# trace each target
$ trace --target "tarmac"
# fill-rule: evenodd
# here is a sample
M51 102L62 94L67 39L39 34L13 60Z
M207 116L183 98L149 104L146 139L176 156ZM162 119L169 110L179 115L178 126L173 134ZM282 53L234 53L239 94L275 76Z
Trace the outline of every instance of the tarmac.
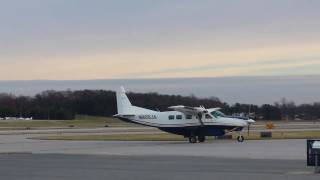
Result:
M298 160L269 160L243 159L204 157L180 156L123 156L101 155L76 155L54 154L12 154L10 155L0 155L0 171L1 179L10 180L59 180L63 179L70 180L104 180L108 179L117 180L125 180L129 179L136 180L155 180L159 179L182 180L188 179L205 180L220 179L229 180L240 180L257 179L261 180L280 179L288 179L292 180L307 179L314 180L319 179L319 175L313 174L311 170L307 170L304 165L304 161Z
M1 179L9 180L32 179L41 180L46 179L50 180L57 179L78 180L87 179L137 179L141 180L148 179L171 179L175 180L182 179L238 179L242 180L251 178L258 179L320 179L320 174L313 174L313 168L306 167L306 140L255 140L239 143L233 140L215 140L204 143L190 144L187 142L170 142L166 141L156 142L144 142L138 141L134 142L112 141L58 141L38 140L28 139L38 135L36 134L12 134L8 135L0 135L0 175ZM38 134L40 137L46 133Z

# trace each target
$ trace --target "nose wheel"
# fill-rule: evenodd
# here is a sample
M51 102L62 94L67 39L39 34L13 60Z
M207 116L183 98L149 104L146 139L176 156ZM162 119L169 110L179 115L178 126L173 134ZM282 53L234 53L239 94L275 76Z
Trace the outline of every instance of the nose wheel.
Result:
M244 137L241 135L240 134L237 138L238 143L239 142L243 142L244 141Z

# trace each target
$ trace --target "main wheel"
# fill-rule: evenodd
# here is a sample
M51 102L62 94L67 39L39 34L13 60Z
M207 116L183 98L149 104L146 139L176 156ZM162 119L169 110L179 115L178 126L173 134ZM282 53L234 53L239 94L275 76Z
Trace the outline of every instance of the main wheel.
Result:
M197 143L197 139L196 136L190 136L189 138L189 142L192 143Z
M202 143L205 142L206 138L205 136L198 136L198 141Z
M244 137L241 135L237 137L237 141L239 142L243 142L244 141Z

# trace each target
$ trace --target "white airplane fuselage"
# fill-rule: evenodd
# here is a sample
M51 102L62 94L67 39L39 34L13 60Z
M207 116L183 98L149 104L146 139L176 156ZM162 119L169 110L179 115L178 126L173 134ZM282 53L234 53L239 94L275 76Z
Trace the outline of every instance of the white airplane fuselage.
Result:
M118 115L117 117L123 120L147 126L156 127L164 131L176 134L183 135L187 137L191 132L189 131L195 131L196 136L201 131L202 135L207 136L222 136L227 132L231 130L241 130L247 126L247 122L241 119L225 117L212 117L208 118L204 117L202 119L203 124L200 123L198 117L194 115L187 119L187 116L183 113L176 111L170 111L160 112L149 110L145 111L147 112L142 113L138 113L133 116L132 115L128 116L124 116Z
M186 137L196 136L200 137L211 136L222 136L229 132L234 131L241 131L245 127L249 125L250 121L245 119L238 117L229 117L222 114L221 112L217 111L217 108L205 110L205 113L202 113L200 117L197 113L191 114L178 111L165 111L163 112L155 111L135 106L133 106L127 97L123 88L122 90L117 92L117 101L118 113L114 116L118 118L125 121L158 128L161 130L171 133L185 136ZM173 106L179 108L184 106ZM191 111L190 108L185 111ZM201 109L202 107L197 109Z

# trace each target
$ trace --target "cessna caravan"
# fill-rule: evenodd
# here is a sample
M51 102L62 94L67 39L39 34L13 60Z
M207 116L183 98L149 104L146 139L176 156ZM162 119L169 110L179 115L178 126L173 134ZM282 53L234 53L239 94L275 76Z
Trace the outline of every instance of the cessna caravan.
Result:
M220 108L215 108L207 109L202 106L198 107L190 107L181 105L168 107L173 111L160 112L135 106L132 105L127 96L123 87L122 87L116 93L117 106L118 114L114 115L116 117L124 121L135 123L147 126L155 127L163 131L174 134L181 135L189 139L189 143L205 142L207 136L223 136L226 134L234 131L239 133L237 140L239 142L243 142L244 138L241 133L244 128L248 126L248 132L251 124L255 122L254 120L248 118L227 116L220 112Z

